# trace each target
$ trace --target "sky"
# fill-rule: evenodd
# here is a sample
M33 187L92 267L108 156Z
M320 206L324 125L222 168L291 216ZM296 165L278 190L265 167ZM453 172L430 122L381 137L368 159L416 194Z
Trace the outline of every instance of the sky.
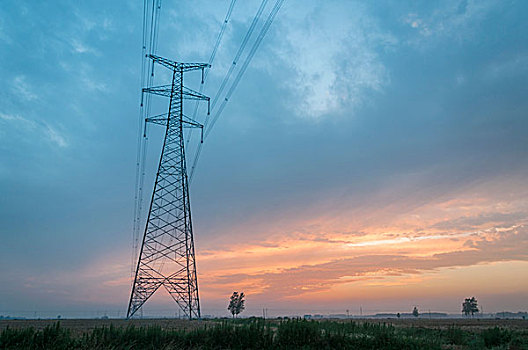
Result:
M265 307L270 315L317 313L345 313L410 312L415 305L418 309L460 314L462 299L475 295L485 312L528 310L528 25L524 17L528 3L520 0L368 1L286 0L229 102L205 142L190 189L202 314L224 316L230 294L236 289L247 295L245 316L260 314ZM45 1L3 0L0 9L0 206L0 315L88 317L125 315L130 293L133 246L132 234L140 89L143 3L139 1ZM207 62L231 1L162 1L157 54L181 62ZM204 94L214 97L261 2L237 1L210 72ZM162 140L160 128L150 127L145 183L147 194L151 189ZM159 292L144 305L145 315L174 315L176 309L169 296ZM198 91L200 76L189 74L185 84ZM163 114L167 101L157 100L154 109ZM269 0L257 31L274 4ZM167 76L160 70L155 79L165 84ZM205 118L205 108L199 108L199 118Z

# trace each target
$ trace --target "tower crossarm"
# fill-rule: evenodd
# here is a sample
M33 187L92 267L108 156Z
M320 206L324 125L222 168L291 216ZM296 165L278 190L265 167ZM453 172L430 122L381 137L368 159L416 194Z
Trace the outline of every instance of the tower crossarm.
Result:
M145 121L149 123L156 124L164 126L168 125L167 124L168 118L164 117L155 117L151 118L146 118Z
M200 142L203 143L203 133L204 125L197 122L191 118L188 117L184 115L182 121L181 119L182 127L187 128L197 128L201 129L201 138ZM166 113L159 115L148 118L145 119L145 122L164 126L168 126L167 125L169 121L169 118L167 118L167 113Z
M168 113L164 113L154 116L150 117L145 119L145 122L161 125L166 127L168 119L167 117Z
M173 86L169 85L162 85L158 86L143 88L143 92L162 96L170 98L172 92ZM198 92L184 86L181 93L184 99L193 100L199 100L210 101L210 98Z
M194 100L203 100L208 101L211 99L210 98L198 92L186 87L183 87L183 92L184 98Z
M185 119L182 120L182 126L188 128L200 128L201 134L200 138L200 142L203 143L204 129L204 125L201 124L188 117L185 116Z
M202 124L194 122L194 121L187 120L183 120L182 123L186 125L186 126L183 127L196 128L203 128L204 126Z
M154 116L145 119L146 122L159 125L166 126L167 124L168 119L167 117L168 113L165 113ZM204 126L191 118L185 115L183 115L182 123L185 124L184 127L188 127L203 128Z
M167 97L171 97L172 87L171 85L161 85L163 86L159 86L143 88L143 92L162 96Z
M154 61L153 62L157 63L166 67L172 70L176 70L185 72L189 71L198 70L202 70L211 66L206 63L181 63L174 61L158 56L150 54L146 56Z

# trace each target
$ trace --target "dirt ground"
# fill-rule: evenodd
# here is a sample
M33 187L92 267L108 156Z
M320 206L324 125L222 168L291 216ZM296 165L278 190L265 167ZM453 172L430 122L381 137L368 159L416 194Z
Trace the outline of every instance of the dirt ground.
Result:
M437 328L445 328L454 326L469 330L474 330L488 328L497 326L512 329L528 329L528 320L515 319L422 319L351 319L355 322L383 323L391 324L397 327L414 327ZM61 319L60 323L62 327L71 329L75 333L82 333L98 327L107 326L124 327L131 325L138 327L156 325L164 329L186 329L188 330L214 324L220 320L193 320L193 321L177 319L134 319L130 320L120 319ZM32 327L37 329L41 329L49 325L55 324L58 320L0 320L0 330L7 328L23 328ZM346 322L350 320L335 320L341 322Z

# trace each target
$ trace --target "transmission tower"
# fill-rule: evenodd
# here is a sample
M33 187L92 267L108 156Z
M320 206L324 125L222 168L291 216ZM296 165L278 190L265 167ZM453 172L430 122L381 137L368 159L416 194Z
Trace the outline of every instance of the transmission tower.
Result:
M127 313L127 318L132 317L159 287L164 286L188 319L200 318L200 308L189 193L185 154L183 128L200 128L203 136L203 126L183 114L184 99L203 101L209 102L209 97L183 86L184 73L195 70L201 70L203 83L204 70L211 65L200 63L179 63L154 55L147 55L150 59L172 71L172 84L160 86L143 88L143 92L170 98L168 113L148 118L144 121L160 125L166 128L163 146L143 238Z

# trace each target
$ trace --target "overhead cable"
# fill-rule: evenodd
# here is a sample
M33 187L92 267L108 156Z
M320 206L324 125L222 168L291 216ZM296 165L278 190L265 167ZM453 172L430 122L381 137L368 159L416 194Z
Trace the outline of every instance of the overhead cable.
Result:
M204 124L204 139L208 136L224 109L226 105L241 79L248 66L256 52L273 21L285 0L277 0L261 30L250 51L236 77L229 89L217 112L215 113L210 126L206 128ZM267 0L263 0L253 22L248 31L249 35L247 34L242 43L241 47L246 45L252 33L260 15L266 4ZM201 142L198 146L196 153L193 160L189 177L191 182L194 175L198 160L202 150L203 145ZM230 68L231 72L244 48L241 49L235 57L236 59Z
M269 0L263 0L249 28L234 58L230 67L221 84L219 89L215 95L210 106L213 111L219 97L223 91L235 68L237 63L249 40L268 1Z
M139 234L141 227L141 217L143 201L143 194L145 171L146 157L148 145L148 138L144 124L145 118L150 114L150 96L148 93L145 99L142 92L141 97L138 125L138 141L136 163L135 200L134 211L133 238L132 267L132 275L134 272L134 266L137 259L137 249L139 242ZM148 3L148 0L144 0L142 39L141 88L145 87L145 80L148 80L147 86L152 85L154 74L154 66L151 65L147 76L147 69L148 61L146 57L147 53L154 54L157 50L157 38L159 30L159 21L161 5L161 0L152 0L152 4L151 9Z
M267 32L284 1L285 0L277 0L277 1L268 18L251 49L235 79L233 82L217 112L215 113L210 126L205 131L204 138L207 138L215 124L218 119L222 113L226 105L241 79L258 48L264 37Z
M208 64L212 66L221 41L226 29L234 8L235 4L237 0L232 0L228 9L227 13L223 22L221 28L214 46L209 59ZM210 70L205 70L202 82L200 86L199 92L202 93L205 88L207 84L207 77ZM195 121L199 105L199 101L196 101L193 114L192 115L192 119ZM187 140L187 145L189 142L192 134L190 131Z

